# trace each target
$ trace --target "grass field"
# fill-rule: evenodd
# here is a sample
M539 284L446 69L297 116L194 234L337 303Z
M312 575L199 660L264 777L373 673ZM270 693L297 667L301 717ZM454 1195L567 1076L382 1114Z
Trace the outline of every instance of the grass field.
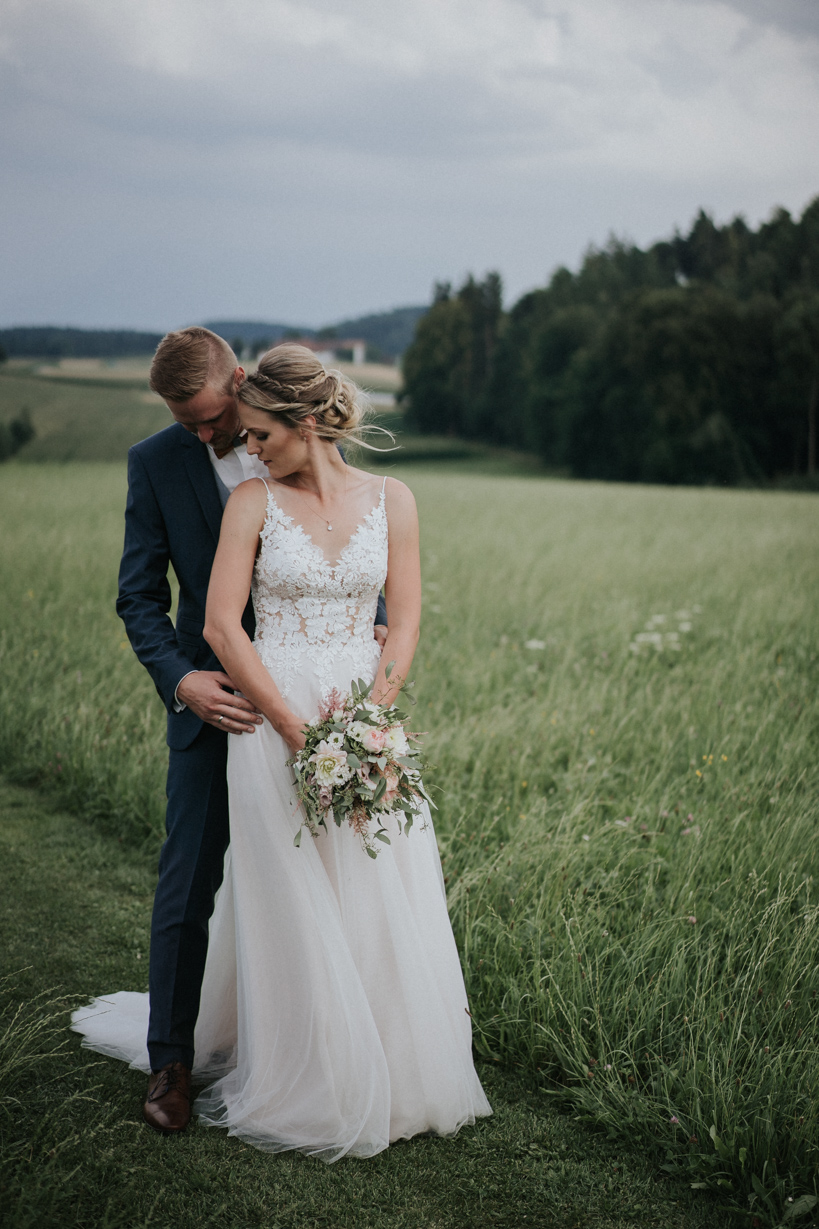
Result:
M646 1146L655 1166L715 1193L741 1224L812 1223L819 1155L817 907L817 631L819 502L813 496L611 486L469 474L417 466L404 472L419 501L423 529L424 617L416 670L419 727L426 729L441 791L437 824L454 925L464 960L479 1053L486 1063L521 1073L629 1153ZM41 466L5 464L0 495L5 534L0 565L0 757L9 778L50 793L124 848L122 856L137 868L156 851L163 805L163 713L147 677L133 658L112 610L125 484L122 465ZM112 988L95 981L88 994Z
M137 1229L149 1225L165 1229L262 1226L267 1229L537 1229L657 1227L661 1229L721 1229L720 1213L711 1200L669 1175L658 1181L654 1160L617 1140L593 1139L586 1127L564 1114L522 1074L484 1062L479 1068L494 1108L494 1117L450 1140L418 1138L364 1162L345 1160L331 1167L298 1155L271 1156L194 1124L181 1139L159 1138L138 1120L146 1079L122 1064L79 1051L77 1036L67 1033L65 1004L84 1001L91 987L144 986L153 873L145 861L71 816L45 808L31 791L0 785L0 898L15 902L5 915L0 972L32 966L0 985L0 1012L10 1014L22 999L24 1005L11 1036L0 1028L0 1223L7 1229ZM56 1003L46 987L62 987Z

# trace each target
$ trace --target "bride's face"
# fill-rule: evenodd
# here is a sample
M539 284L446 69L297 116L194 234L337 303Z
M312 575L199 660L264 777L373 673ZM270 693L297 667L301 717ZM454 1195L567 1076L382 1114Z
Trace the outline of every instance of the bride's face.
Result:
M267 467L272 478L279 479L297 471L303 467L308 457L308 441L302 438L301 432L284 424L273 415L247 406L239 402L240 425L247 431L247 450L250 455L256 455ZM314 420L308 418L307 423L312 424Z

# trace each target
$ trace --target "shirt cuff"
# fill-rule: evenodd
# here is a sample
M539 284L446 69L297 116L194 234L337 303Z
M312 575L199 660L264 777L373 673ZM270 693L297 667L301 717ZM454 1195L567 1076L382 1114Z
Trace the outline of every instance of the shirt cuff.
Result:
M178 682L174 693L173 710L174 713L179 713L185 710L187 705L178 699L178 689L184 679L190 676L190 674L198 672L199 671L194 669L186 673Z

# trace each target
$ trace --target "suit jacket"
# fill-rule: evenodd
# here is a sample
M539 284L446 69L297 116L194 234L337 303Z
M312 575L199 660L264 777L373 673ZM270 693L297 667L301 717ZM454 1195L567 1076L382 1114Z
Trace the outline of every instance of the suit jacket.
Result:
M191 744L204 723L189 709L173 712L175 690L182 678L193 669L216 670L223 669L202 635L208 585L220 531L222 507L206 446L179 424L174 424L132 447L128 455L128 493L125 515L125 540L119 575L119 592L116 607L135 653L151 676L168 713L167 742L172 749L182 750ZM172 597L168 576L169 565L173 568L180 586L176 625L169 619ZM249 599L241 623L251 639L256 628L252 607ZM387 623L383 599L379 599L377 621Z

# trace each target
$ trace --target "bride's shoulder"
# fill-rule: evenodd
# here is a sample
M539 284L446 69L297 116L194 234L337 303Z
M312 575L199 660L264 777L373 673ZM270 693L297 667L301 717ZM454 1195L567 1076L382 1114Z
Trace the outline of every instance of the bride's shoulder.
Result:
M225 514L235 518L254 521L260 517L263 519L270 490L267 483L264 479L252 478L239 483L230 495L225 508Z
M389 522L394 527L401 523L409 525L417 520L416 502L411 490L407 485L394 477L389 476L382 480L384 489L386 510Z

